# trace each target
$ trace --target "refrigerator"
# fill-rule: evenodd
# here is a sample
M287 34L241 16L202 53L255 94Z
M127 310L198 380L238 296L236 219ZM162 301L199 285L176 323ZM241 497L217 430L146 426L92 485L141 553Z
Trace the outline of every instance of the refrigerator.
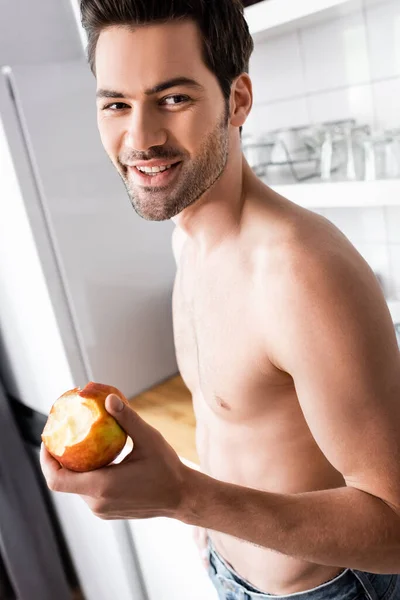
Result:
M138 217L132 207L123 183L102 146L96 124L95 80L83 58L58 64L3 67L0 77L0 378L15 415L25 409L36 424L36 439L52 404L63 392L91 380L116 386L128 397L132 397L177 373L172 324L172 291L175 267L171 245L172 222L150 223ZM93 516L79 496L49 493L86 600L145 600L147 596L136 555L133 523L102 521Z

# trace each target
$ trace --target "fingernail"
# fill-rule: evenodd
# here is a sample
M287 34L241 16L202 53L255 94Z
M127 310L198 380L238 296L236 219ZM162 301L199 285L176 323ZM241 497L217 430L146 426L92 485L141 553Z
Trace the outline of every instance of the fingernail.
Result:
M116 412L120 412L122 411L124 407L124 403L123 402L117 395L113 394L111 396L111 404L112 410Z

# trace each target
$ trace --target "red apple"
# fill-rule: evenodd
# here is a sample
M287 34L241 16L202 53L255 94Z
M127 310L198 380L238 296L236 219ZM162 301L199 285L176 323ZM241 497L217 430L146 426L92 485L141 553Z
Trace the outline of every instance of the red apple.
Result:
M83 390L76 388L66 392L57 399L52 407L42 435L42 440L49 453L64 467L71 470L81 472L90 471L108 465L120 454L126 443L127 435L117 422L105 409L105 400L109 394L116 394L128 405L128 401L122 393L115 387L98 383L89 382Z

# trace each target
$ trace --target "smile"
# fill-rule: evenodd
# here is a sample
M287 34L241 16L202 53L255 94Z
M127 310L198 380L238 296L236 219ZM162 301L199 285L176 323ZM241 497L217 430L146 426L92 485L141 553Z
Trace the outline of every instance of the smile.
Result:
M173 165L168 165L166 166L149 167L143 166L137 166L136 168L141 172L151 175L163 172L168 169L172 168Z
M176 163L167 165L147 166L129 166L128 169L133 182L137 185L149 187L153 186L156 187L164 187L172 182L180 171L180 168L183 163L181 161Z

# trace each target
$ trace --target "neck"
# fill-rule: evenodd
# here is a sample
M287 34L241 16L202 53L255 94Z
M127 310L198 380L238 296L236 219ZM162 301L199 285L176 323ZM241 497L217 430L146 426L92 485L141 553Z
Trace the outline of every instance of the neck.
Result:
M223 173L216 183L192 205L187 208L173 219L177 226L183 230L191 239L202 254L206 254L227 239L238 233L248 189L251 181L255 176L243 156L238 147L230 156Z

